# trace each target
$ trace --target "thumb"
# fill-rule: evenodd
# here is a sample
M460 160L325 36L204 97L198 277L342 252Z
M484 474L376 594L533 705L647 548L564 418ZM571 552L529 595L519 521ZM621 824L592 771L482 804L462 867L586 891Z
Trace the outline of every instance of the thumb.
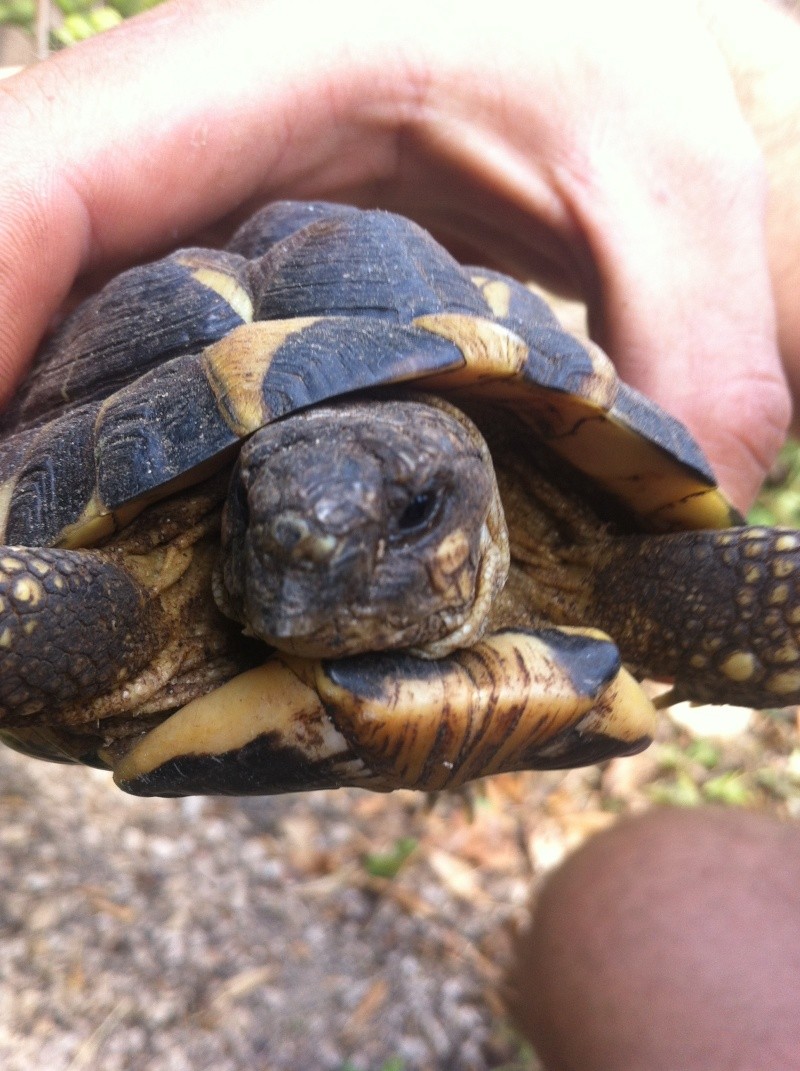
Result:
M784 440L791 414L791 403L778 348L773 301L766 256L760 181L750 173L726 184L728 210L721 222L712 189L701 190L704 206L689 202L678 209L672 204L668 222L653 203L636 205L636 190L630 189L624 212L605 225L602 252L597 256L601 281L589 311L593 332L617 365L620 375L684 422L703 446L723 488L741 510L748 508Z

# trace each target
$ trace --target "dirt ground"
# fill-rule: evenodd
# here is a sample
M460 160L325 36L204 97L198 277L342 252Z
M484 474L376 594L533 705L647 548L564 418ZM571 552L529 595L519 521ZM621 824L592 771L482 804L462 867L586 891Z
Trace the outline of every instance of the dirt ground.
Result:
M6 1071L332 1071L534 1071L537 1062L503 1016L502 975L517 927L525 923L530 892L567 851L623 814L659 803L690 806L706 801L768 809L786 818L800 816L800 745L794 711L772 716L724 710L685 713L689 728L664 717L660 741L640 756L581 771L506 776L483 783L467 798L448 796L434 803L411 793L381 796L350 790L284 798L139 800L123 796L101 772L34 762L4 749L0 754L0 1065Z

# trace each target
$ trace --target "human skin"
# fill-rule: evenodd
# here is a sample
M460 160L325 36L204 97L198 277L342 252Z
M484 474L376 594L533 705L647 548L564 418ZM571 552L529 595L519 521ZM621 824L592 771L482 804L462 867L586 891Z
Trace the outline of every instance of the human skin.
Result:
M795 826L758 813L709 808L693 811L665 810L622 822L582 847L545 883L530 930L518 943L512 984L517 1022L534 1044L548 1071L799 1071L800 1059L800 834Z
M495 4L418 0L391 7L344 0L175 0L2 83L0 92L0 398L8 396L52 318L75 287L109 271L227 227L261 202L278 197L329 197L396 208L422 221L461 253L585 297L593 331L624 377L685 420L703 443L727 491L739 506L747 506L784 436L791 408L783 367L800 363L798 352L777 347L775 311L791 314L770 276L770 259L781 264L782 233L765 227L766 173L755 127L737 99L733 62L694 0L654 6L630 0L501 1Z

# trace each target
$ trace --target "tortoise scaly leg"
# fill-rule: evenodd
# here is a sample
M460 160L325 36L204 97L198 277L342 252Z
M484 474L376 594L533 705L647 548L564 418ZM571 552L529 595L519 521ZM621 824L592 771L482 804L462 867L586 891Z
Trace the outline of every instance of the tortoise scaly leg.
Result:
M625 661L643 674L674 679L677 697L766 708L800 703L800 532L791 529L743 527L720 531L687 532L663 536L631 536L609 541L590 579L590 620L612 633Z
M97 731L108 716L167 713L253 663L253 656L208 596L216 553L217 516L200 495L190 507L178 500L153 507L149 517L133 524L114 546L101 550L0 547L0 727L11 732L43 724Z
M133 575L112 559L97 552L54 549L0 547L0 718L7 724L20 724L36 715L87 702L117 686L120 680L132 678L150 661L164 640L147 591Z
M115 780L121 788L138 795L267 794L350 785L384 792L399 788L430 790L456 787L471 779L505 771L589 764L614 755L635 753L649 744L656 719L651 703L621 666L617 649L601 632L549 629L540 632L510 630L490 636L471 648L434 661L396 652L331 661L309 661L282 654L193 702L154 729L115 765Z

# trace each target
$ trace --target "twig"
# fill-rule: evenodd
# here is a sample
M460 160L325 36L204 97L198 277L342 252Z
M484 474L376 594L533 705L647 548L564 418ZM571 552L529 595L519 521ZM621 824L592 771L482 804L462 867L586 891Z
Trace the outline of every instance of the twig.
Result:
M51 7L50 0L37 0L36 13L36 52L37 60L45 60L49 54L49 36L51 17Z

